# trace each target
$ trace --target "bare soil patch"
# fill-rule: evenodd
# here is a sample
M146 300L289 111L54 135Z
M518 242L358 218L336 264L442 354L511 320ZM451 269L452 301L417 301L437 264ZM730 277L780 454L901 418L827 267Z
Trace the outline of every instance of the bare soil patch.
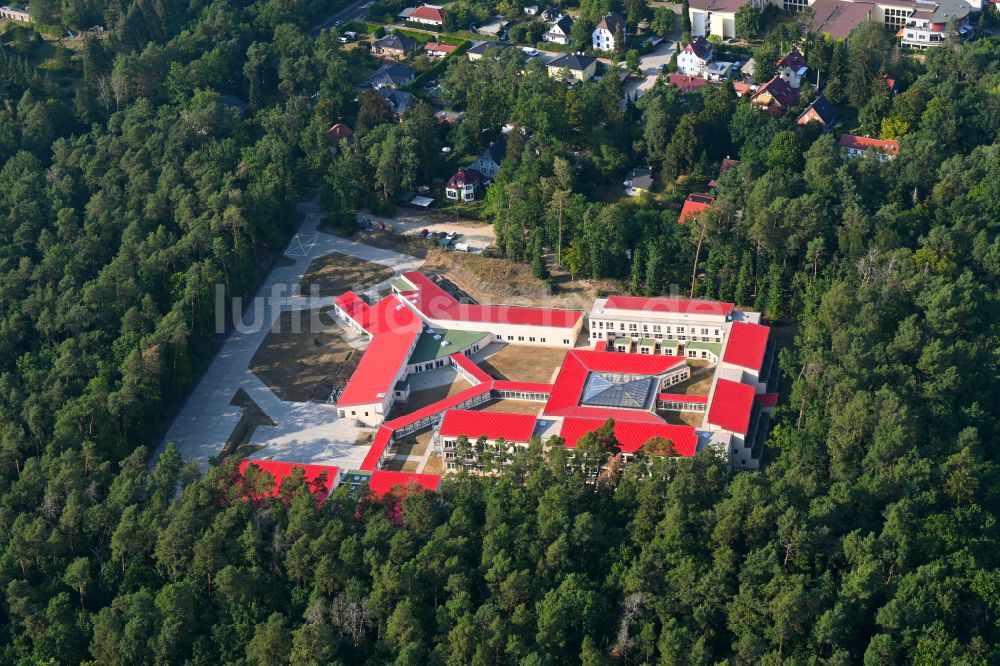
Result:
M496 379L531 382L550 382L556 368L560 367L568 350L564 348L536 347L517 345L507 345L478 364L485 372Z
M469 384L464 379L458 379L450 384L421 390L412 391L408 400L404 402L397 401L392 408L387 420L397 418L409 414L469 388Z
M505 400L497 400L475 408L477 410L486 412L537 415L544 406L545 403L529 401Z
M672 386L666 390L670 393L698 396L707 396L711 387L712 380L714 373L714 367L709 366L701 368L692 367L692 378ZM688 361L689 365L693 365L694 361Z
M297 402L326 399L334 387L343 387L357 366L364 350L352 348L341 336L342 328L333 325L332 308L321 311L319 319L328 329L314 332L310 331L310 312L282 312L279 331L270 331L251 361L251 370L274 391L281 400ZM292 332L294 319L299 317L297 333Z
M343 254L334 253L316 259L310 263L308 270L301 280L301 293L308 296L315 287L319 296L338 296L349 290L370 286L389 279L395 273L390 268Z
M677 425L685 425L697 427L701 426L705 413L698 412L658 411L658 413L667 423Z

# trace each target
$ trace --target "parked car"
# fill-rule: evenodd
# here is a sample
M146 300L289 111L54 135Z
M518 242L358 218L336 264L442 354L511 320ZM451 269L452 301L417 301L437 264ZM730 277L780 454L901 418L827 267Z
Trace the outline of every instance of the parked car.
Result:
M526 55L530 57L535 57L539 55L539 52L535 49L531 47L523 47L522 52Z

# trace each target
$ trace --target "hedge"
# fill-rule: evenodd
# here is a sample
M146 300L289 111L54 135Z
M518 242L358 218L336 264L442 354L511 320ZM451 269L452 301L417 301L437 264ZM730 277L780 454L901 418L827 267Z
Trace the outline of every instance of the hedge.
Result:
M459 56L465 53L472 44L468 41L462 41L455 50L451 52L430 68L418 75L411 83L403 88L411 92L416 93L422 84L439 75L447 66L449 60L453 57Z

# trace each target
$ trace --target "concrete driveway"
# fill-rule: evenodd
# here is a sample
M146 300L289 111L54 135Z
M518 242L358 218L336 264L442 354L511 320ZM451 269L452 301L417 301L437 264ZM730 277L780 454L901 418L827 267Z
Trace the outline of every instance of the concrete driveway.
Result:
M640 67L643 77L628 79L623 87L625 100L635 101L654 86L662 67L668 64L677 48L677 42L672 40L663 40L654 51L640 58Z
M275 266L257 293L253 306L247 309L243 323L229 335L170 427L153 457L154 462L169 441L176 445L185 461L195 460L205 471L211 458L219 454L242 416L242 409L229 404L241 387L277 425L257 427L250 443L263 446L252 458L333 464L346 468L357 467L367 448L354 446L359 430L351 419L338 419L334 406L323 403L297 403L281 401L250 369L251 360L273 324L283 311L327 307L333 299L292 296L312 260L336 252L387 266L397 272L419 269L423 260L320 232L317 227L321 216L312 203L300 206L307 216L285 252L285 264Z

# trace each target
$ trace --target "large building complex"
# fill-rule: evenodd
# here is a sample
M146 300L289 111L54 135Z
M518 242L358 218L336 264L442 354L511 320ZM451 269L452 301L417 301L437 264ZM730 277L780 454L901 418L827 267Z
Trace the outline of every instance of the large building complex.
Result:
M960 38L971 36L973 29L969 22L970 11L982 8L981 0L970 3L965 0L767 0L771 4L791 12L798 12L808 8L813 12L812 27L813 32L829 34L833 39L848 39L852 31L863 21L872 20L881 23L901 40L901 45L908 48L922 49L941 44L948 35L949 26L953 21ZM748 4L763 9L765 0L690 0L689 9L693 37L715 35L721 38L740 37L736 34L735 13L744 5Z
M778 378L774 342L759 313L739 311L733 303L682 299L617 296L596 299L587 318L588 330L583 346L575 346L585 322L581 311L463 303L438 282L418 272L406 272L393 281L391 292L374 303L353 291L336 298L333 306L340 323L369 338L369 344L337 402L338 417L352 419L375 434L360 470L343 473L366 484L392 456L393 442L430 428L433 451L441 457L445 473L462 469L486 474L510 460L514 452L534 441L574 449L585 436L612 420L623 463L629 463L641 450L650 455L691 456L704 449L726 459L733 469L757 469L760 465ZM551 383L498 380L488 374L469 357L492 343L567 348ZM390 421L386 419L394 403L409 398L408 376L449 365L469 387ZM535 413L507 413L477 409L486 403L505 399L538 405ZM400 478L423 487L436 486L436 476L405 474Z

